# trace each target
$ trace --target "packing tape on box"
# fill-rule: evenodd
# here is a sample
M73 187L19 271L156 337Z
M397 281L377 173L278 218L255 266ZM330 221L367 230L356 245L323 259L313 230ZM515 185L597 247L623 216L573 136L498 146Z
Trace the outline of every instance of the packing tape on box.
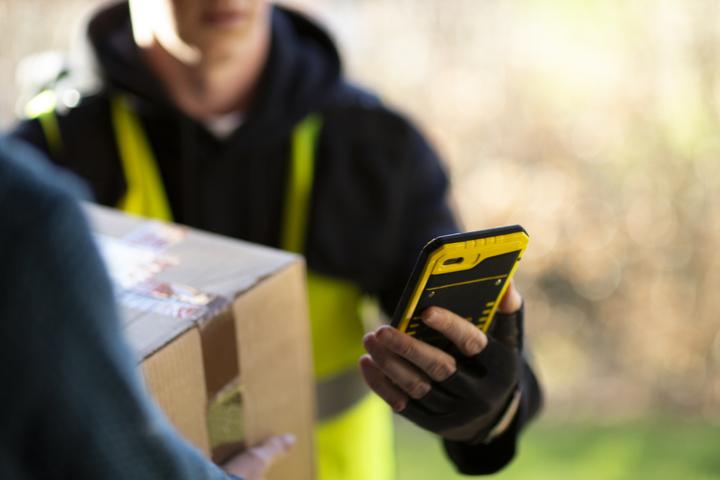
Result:
M244 437L244 431L242 418L243 410L242 394L243 390L238 377L235 379L218 392L209 402L207 418L208 430L211 449L214 450L224 445L237 445L242 444Z

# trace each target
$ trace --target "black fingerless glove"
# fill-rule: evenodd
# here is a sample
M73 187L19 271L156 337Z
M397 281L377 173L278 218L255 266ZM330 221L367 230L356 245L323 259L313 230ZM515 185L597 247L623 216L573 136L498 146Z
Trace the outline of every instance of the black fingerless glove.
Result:
M473 357L467 357L457 350L451 352L457 361L457 371L444 381L432 383L432 387L426 395L418 400L411 399L401 414L424 429L434 432L449 440L477 443L485 440L499 418L503 416L517 389L522 362L521 353L523 310L522 306L519 311L510 315L497 313L488 335L488 343L483 351Z

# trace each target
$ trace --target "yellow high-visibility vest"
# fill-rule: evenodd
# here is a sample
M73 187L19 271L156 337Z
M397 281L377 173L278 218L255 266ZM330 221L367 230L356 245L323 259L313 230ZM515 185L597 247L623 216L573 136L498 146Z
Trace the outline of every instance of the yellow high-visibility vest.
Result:
M366 388L357 368L357 360L363 354L362 341L364 330L360 313L362 294L354 284L309 271L308 286L319 422L315 429L317 478L321 480L391 480L395 475L391 414L389 408ZM125 97L117 95L110 99L112 122L127 186L125 194L117 206L128 213L172 222L172 212L152 149L138 117ZM298 253L304 252L314 174L315 148L322 126L320 115L310 115L296 126L292 135L290 176L286 194L281 233L281 248ZM39 120L52 155L62 150L60 131L54 111L55 102L47 102L47 108L36 108L30 114Z

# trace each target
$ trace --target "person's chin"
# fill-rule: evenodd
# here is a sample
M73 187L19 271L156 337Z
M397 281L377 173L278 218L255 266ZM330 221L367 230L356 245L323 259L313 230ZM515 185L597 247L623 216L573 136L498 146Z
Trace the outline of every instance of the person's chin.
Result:
M247 29L247 26L250 24L251 18L250 12L242 10L214 10L203 13L202 22L205 28L216 30L230 30Z
M210 49L221 48L226 48L228 44L235 44L246 41L253 26L249 18L247 18L241 21L225 23L217 25L211 25L205 24L199 39L199 41Z
M247 45L247 31L235 31L233 35L226 34L222 35L216 32L209 38L198 46L204 58L209 59L216 59L233 57L243 50L245 45Z

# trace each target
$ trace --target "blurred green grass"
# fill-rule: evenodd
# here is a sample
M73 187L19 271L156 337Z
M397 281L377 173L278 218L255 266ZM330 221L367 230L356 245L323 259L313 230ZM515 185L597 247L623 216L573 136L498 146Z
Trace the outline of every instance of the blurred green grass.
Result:
M519 454L510 466L492 478L503 480L531 479L574 480L640 480L689 479L693 480L720 479L720 424L676 419L645 419L616 425L562 424L545 421L532 426L522 440ZM470 477L457 474L445 458L440 444L433 436L422 431L403 419L398 419L396 428L399 480L447 479L461 479Z

